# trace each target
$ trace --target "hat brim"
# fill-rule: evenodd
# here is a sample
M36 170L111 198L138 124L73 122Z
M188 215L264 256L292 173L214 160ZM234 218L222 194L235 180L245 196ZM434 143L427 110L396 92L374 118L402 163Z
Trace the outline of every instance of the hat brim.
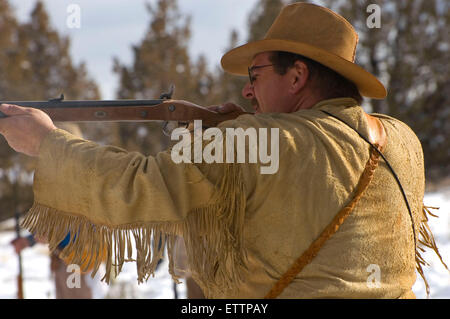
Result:
M248 66L250 66L255 55L259 53L271 51L286 51L302 55L320 63L335 71L352 82L356 85L361 95L372 98L379 99L386 98L387 92L383 84L373 75L361 67L338 56L316 47L303 43L279 39L265 39L260 41L251 42L233 49L226 53L221 60L221 64L224 70L232 74L241 75L248 75Z

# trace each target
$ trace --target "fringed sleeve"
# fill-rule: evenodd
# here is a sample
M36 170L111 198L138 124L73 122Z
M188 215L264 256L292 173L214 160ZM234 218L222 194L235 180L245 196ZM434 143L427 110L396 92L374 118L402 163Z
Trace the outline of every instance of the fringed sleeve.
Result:
M425 284L427 295L428 297L430 293L430 288L428 282L425 277L423 266L430 266L426 261L422 255L426 250L424 249L426 248L432 249L440 260L443 266L448 270L449 270L441 255L439 251L432 232L428 224L428 215L435 217L439 217L431 212L430 209L439 209L436 207L427 206L423 205L421 219L419 222L419 228L418 233L419 235L418 244L416 248L416 269L419 274L422 278Z
M245 193L239 165L215 165L213 169L221 169L219 180L212 183L199 168L191 164L175 164L171 159L169 152L163 152L154 157L147 157L115 147L103 146L76 137L65 131L58 129L49 134L42 143L34 178L34 204L23 221L23 226L35 234L47 239L51 250L55 249L69 231L71 235L70 242L61 253L61 257L74 256L70 262L92 268L95 275L101 262L102 252L107 251L105 281L109 282L112 271L119 273L125 261L136 260L138 279L141 283L153 273L167 243L169 261L169 271L175 279L172 252L177 234L184 237L191 271L202 274L202 285L206 287L215 286L232 287L241 277L245 256L242 239L245 204Z

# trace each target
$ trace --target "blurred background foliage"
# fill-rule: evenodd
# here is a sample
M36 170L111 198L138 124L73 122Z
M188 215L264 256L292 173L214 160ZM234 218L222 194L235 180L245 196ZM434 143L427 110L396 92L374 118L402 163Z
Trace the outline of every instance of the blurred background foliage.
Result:
M323 0L310 2L326 6L340 13L353 24L359 35L357 63L379 77L389 90L386 100L365 100L363 106L367 111L391 115L407 123L417 134L423 145L426 167L427 183L437 183L450 176L450 83L448 76L450 72L449 16L448 0L355 0L341 1ZM149 21L141 42L132 45L133 61L129 66L114 57L114 70L119 84L116 99L155 99L173 84L176 88L173 98L186 100L205 106L231 101L249 108L248 102L243 99L240 92L247 79L226 74L221 69L218 61L207 61L205 56L189 57L191 30L190 17L179 10L176 0L160 0L147 7ZM75 65L70 55L70 39L61 35L54 29L42 2L37 2L27 23L19 23L8 1L0 0L0 100L45 100L59 96L63 91L66 99L101 99L98 86L92 79L84 64ZM32 181L33 161L12 151L4 139L0 136L0 221L13 216L15 211L24 212L32 205ZM169 138L162 134L160 122L147 123L110 123L102 125L76 124L85 138L91 139L103 144L111 144L148 155L154 155L169 145ZM246 42L261 39L287 0L259 0L249 14L247 30L231 30L226 49L236 47L242 33L247 34ZM368 28L366 23L370 12L366 12L369 4L378 4L382 9L381 28Z

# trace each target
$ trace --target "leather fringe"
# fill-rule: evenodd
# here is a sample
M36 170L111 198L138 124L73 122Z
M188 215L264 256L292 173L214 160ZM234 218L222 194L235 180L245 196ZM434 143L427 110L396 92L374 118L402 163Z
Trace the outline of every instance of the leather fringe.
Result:
M243 278L247 258L243 243L243 233L246 199L240 166L236 164L226 164L225 172L216 186L216 191L208 206L190 211L185 220L175 223L159 223L155 222L131 224L114 226L97 223L84 216L64 212L36 203L31 207L21 225L37 236L48 241L50 250L54 251L70 231L71 237L69 243L60 253L60 257L73 264L83 265L81 271L92 269L92 278L96 274L104 258L104 251L106 251L106 274L101 280L110 283L111 275L118 276L125 262L136 261L138 280L139 284L147 280L155 271L159 260L163 257L164 247L167 246L169 261L169 272L174 280L179 278L175 275L173 259L176 239L178 235L184 238L190 269L203 289L233 289Z
M231 289L236 289L237 285L242 282L247 266L247 255L244 245L244 226L246 202L246 198L243 179L239 164L226 164L227 168L224 176L217 186L217 191L212 200L215 204L192 212L189 217L199 213L199 217L189 219L182 230L183 234L187 234L184 238L187 255L192 274L207 296L213 291L224 292Z
M122 269L124 262L135 261L137 266L138 281L141 283L154 273L157 263L162 258L165 241L170 242L174 240L172 233L177 233L180 225L158 224L134 224L115 226L102 225L92 222L85 217L72 215L34 202L34 204L23 221L22 226L37 236L48 241L50 251L55 251L60 243L70 231L71 238L68 245L60 251L59 257L64 259L67 264L79 264L82 272L92 269L92 278L96 274L103 260L101 252L106 251L106 271L102 280L110 284L111 274L119 274ZM132 244L133 238L136 249L136 257L134 260ZM170 257L170 245L168 245L168 252ZM161 246L157 246L161 240Z
M436 254L446 269L450 271L439 252L438 248L431 230L428 224L428 215L435 217L439 217L430 212L430 209L438 209L440 208L427 206L423 205L422 214L419 224L418 244L416 248L415 258L416 262L416 269L422 278L424 282L426 287L427 297L429 297L430 292L430 288L425 276L422 266L426 266L430 266L429 265L422 256L421 253L425 252L425 248L431 248Z

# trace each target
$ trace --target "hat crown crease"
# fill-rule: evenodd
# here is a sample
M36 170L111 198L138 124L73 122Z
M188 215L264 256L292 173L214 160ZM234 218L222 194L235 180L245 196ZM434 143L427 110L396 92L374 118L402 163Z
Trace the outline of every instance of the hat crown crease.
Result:
M341 57L350 62L354 62L356 47L358 39L357 34L351 25L344 18L325 8L314 5L305 5L299 6L294 4L284 8L275 20L271 27L266 34L265 39L275 39L290 41L307 44L329 52ZM321 22L319 25L317 21Z

